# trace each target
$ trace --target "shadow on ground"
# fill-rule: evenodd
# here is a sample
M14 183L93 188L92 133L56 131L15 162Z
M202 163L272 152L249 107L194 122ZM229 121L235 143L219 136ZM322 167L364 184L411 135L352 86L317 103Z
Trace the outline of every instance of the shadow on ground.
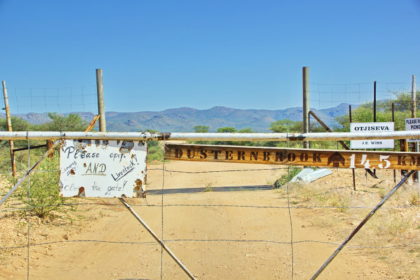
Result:
M186 188L168 189L148 190L147 193L148 195L152 195L171 194L190 193L213 192L223 192L246 191L270 190L274 189L272 185L260 185L258 186L230 186L212 187Z

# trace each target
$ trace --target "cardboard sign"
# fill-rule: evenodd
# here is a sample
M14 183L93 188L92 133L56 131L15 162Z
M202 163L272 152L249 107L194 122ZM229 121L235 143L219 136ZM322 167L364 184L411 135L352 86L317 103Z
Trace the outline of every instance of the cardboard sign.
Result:
M420 153L400 152L385 152L332 150L298 149L238 146L197 145L175 144L166 144L165 149L165 158L171 160L199 161L244 163L290 165L324 167L343 168L370 168L387 169L420 170Z
M394 122L372 122L370 123L350 123L350 132L361 132L365 133L374 132L389 132L394 131ZM350 143L351 149L390 149L394 148L394 139L368 139L366 140L351 140Z
M93 197L134 197L143 196L145 189L146 163L147 147L144 142L120 141L78 140L66 140L60 150L60 171L61 169L60 182L61 194L66 197L80 196Z
M419 131L420 129L420 118L407 118L409 119L405 119L405 129L408 131ZM420 142L420 139L409 139L408 142Z

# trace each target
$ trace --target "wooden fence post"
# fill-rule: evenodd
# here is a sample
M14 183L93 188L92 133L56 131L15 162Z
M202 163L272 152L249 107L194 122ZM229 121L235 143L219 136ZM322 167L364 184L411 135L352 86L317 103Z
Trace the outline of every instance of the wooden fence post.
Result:
M302 71L303 91L303 133L308 133L309 131L309 115L310 105L309 84L309 67L303 67ZM309 142L305 141L303 143L303 147L305 148L309 148Z
M355 168L353 168L352 171L353 186L353 190L356 190L356 180L355 175L356 177L355 172ZM349 124L352 123L352 108L350 104L349 107Z
M411 116L412 118L416 118L416 106L417 108L416 101L416 76L414 75L412 75L411 94ZM419 150L419 144L418 142L414 142L413 144L412 142L412 150L416 152L420 151ZM413 181L419 181L419 172L415 172L413 176Z
M8 95L7 90L6 83L3 79L2 83L3 91L4 102L5 106L6 118L7 130L11 132L12 130L13 132L12 127L10 109L8 99ZM10 152L12 175L14 177L16 177L16 163L14 153L14 144L13 140L9 140Z
M395 104L393 103L391 104L392 118L392 122L396 123L395 122ZM393 178L395 184L396 182L396 171L394 168L393 173ZM395 145L394 143L394 149L393 149L395 152Z

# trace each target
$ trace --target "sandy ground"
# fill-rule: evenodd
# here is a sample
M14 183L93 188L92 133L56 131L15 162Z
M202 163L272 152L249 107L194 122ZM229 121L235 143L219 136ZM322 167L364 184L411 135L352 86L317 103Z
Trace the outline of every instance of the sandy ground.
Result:
M391 172L379 174L380 180L366 178L363 170L357 171L358 192L352 191L351 170L335 170L333 174L310 185L294 185L289 187L293 231L292 237L286 189L274 190L269 188L277 178L286 173L287 169L269 170L254 170L277 168L275 166L209 163L169 162L164 165L169 170L187 171L192 173L167 172L162 176L161 165L149 165L147 199L128 199L138 213L159 236L163 236L170 248L198 279L293 279L308 279L370 210L393 184ZM72 221L63 218L45 222L30 218L30 242L37 245L29 249L29 279L160 279L162 273L163 279L188 279L182 270L164 252L161 266L161 249L146 231L116 199L72 199L72 202L81 203L71 215ZM413 195L417 190L411 186L402 188L400 196L387 204L388 208L381 211L338 256L318 279L418 279L419 243L418 207L410 207L417 203ZM2 228L0 232L0 247L23 246L17 249L0 250L0 279L26 279L28 270L26 241L28 228L25 218L15 212L0 212ZM225 172L193 173L218 170L243 170ZM341 206L362 206L362 208L340 209ZM161 201L165 205L162 218ZM292 254L291 237L295 241ZM327 206L322 208L311 208L317 205Z

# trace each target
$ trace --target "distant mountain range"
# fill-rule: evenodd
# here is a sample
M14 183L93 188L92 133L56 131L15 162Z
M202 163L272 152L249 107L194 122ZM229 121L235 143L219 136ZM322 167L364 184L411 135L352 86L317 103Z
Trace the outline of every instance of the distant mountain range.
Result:
M209 127L211 131L215 131L221 127L234 127L238 129L250 128L254 131L259 132L265 132L269 131L270 124L277 120L289 119L295 121L302 121L302 108L296 107L279 110L239 109L218 106L209 109L201 110L186 107L170 109L154 112L150 111L136 112L106 112L106 118L108 131L143 131L147 129L153 129L158 131L185 132L193 131L193 127L199 125L204 125ZM348 104L343 103L338 106L319 110L313 109L324 122L332 126L337 125L335 117L347 114L348 110ZM50 120L47 113L26 113L18 116L34 124L46 123ZM77 112L84 120L89 121L93 118L94 114L87 112Z

